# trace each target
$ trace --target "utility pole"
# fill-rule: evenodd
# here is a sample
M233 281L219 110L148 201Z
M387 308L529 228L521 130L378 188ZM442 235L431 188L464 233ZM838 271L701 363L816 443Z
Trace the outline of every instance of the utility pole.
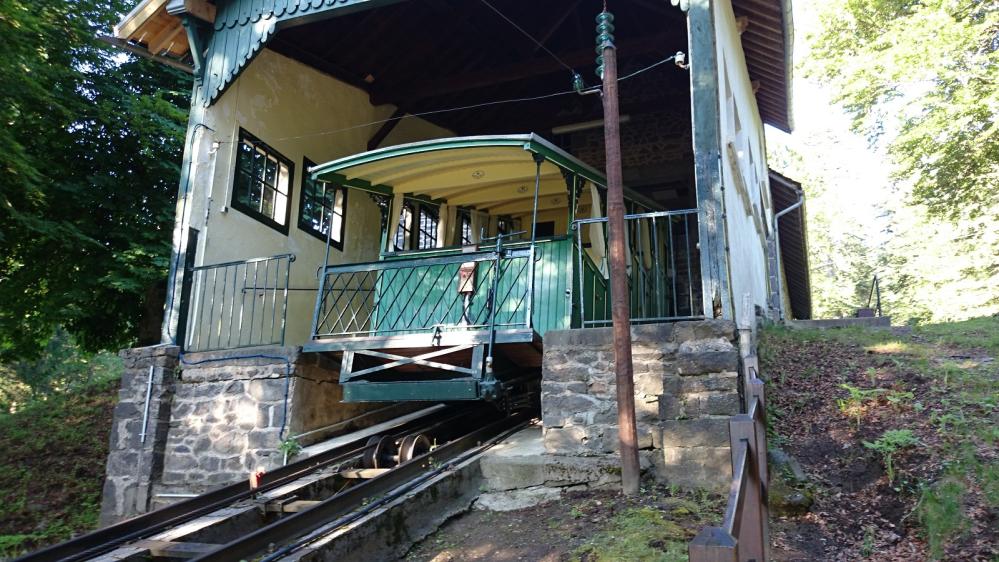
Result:
M625 495L636 495L639 490L640 469L638 456L635 414L632 354L630 328L629 290L627 275L623 186L621 159L617 69L613 32L613 15L605 10L596 17L598 64L597 73L603 84L602 97L604 117L604 132L608 197L607 203L610 255L610 274L619 438L622 463L622 488Z

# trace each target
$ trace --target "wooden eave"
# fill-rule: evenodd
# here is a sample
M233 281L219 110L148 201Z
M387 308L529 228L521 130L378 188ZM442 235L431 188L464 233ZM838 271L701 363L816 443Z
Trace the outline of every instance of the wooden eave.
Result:
M759 82L759 88L756 93L761 117L764 122L786 132L791 132L793 124L791 86L792 78L793 29L791 0L731 0L736 18L745 18L746 26L742 34L742 44L750 80Z
M188 39L180 19L168 13L166 7L170 0L143 0L116 25L113 31L116 39L145 47L152 55L160 55L181 59L189 53Z
M791 316L795 319L810 319L812 314L812 308L807 238L805 204L784 216L779 220L781 262L783 267L791 309ZM778 213L796 203L801 192L801 184L770 169L769 176L769 183L774 212Z

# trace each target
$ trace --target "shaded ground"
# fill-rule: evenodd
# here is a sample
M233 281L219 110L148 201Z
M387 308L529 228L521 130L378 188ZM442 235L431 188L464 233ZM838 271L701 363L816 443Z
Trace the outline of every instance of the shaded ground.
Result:
M919 560L930 559L995 561L999 555L999 361L999 318L994 317L905 331L833 330L823 332L772 330L765 333L761 347L764 373L769 376L768 407L773 441L799 461L809 478L802 490L815 498L810 512L800 516L775 518L771 531L775 560Z
M97 526L113 409L117 400L117 381L110 381L67 396L62 395L29 404L15 414L0 413L0 503L0 560L67 539L75 533L90 531Z
M643 489L639 497L626 499L620 493L611 491L586 491L569 493L559 501L510 512L471 511L450 521L436 533L414 547L404 559L413 561L454 562L481 561L518 561L559 562L573 560L585 562L615 562L620 561L677 562L686 560L686 544L703 526L717 522L723 509L721 497L705 494L684 494L658 485Z

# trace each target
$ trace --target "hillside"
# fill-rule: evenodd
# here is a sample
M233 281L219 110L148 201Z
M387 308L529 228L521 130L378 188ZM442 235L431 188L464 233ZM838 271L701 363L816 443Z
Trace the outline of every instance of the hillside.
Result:
M113 410L117 397L118 380L108 380L71 393L53 395L47 399L35 401L12 413L0 413L0 476L0 559L9 558L25 551L66 539L74 534L92 530L97 526Z
M801 331L772 329L765 332L760 346L764 372L769 376L768 407L773 443L799 462L775 466L772 505L783 509L784 516L774 517L771 533L775 560L995 560L999 553L999 448L999 316L926 326L913 329ZM811 509L800 514L811 498Z

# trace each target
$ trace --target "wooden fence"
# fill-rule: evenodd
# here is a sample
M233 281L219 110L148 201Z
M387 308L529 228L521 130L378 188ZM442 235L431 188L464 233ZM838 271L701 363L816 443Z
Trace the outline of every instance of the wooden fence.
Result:
M689 562L763 562L768 559L769 542L767 489L768 483L764 383L758 376L758 359L754 356L743 357L746 395L749 406L746 413L732 416L729 424L732 465L732 480L723 522L720 527L705 527L688 545Z

